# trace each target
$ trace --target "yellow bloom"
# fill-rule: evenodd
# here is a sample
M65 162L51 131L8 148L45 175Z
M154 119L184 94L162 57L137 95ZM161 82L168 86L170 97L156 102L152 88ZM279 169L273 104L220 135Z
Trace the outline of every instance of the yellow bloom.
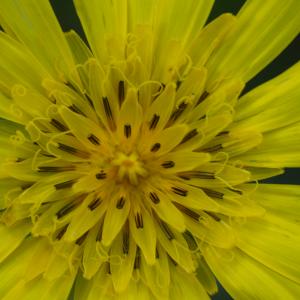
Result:
M75 5L89 43L90 49L74 31L63 34L47 0L0 0L0 23L6 32L0 32L0 193L0 297L6 300L67 299L73 284L75 300L124 299L192 300L209 298L217 292L216 278L235 299L297 299L300 295L300 186L261 184L257 181L283 173L283 167L300 167L300 62L276 78L239 98L245 84L280 53L300 30L300 0L248 0L236 17L226 13L204 27L213 0L75 0Z

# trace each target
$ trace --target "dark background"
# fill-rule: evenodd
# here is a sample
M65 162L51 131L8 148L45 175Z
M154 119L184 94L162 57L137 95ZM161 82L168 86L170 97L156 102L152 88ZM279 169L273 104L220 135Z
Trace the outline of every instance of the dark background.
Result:
M300 59L300 37L298 36L276 59L254 78L248 82L243 93L244 93L264 82L276 76L288 68ZM73 5L72 0L50 0L52 5L64 31L72 29L76 30L84 39L84 34ZM245 1L246 0L237 0L233 1L223 0L217 0L209 17L208 22L225 12L237 13ZM273 183L300 184L300 169L287 169L285 174L264 181L264 182ZM220 292L212 298L215 300L231 300L231 298L220 285ZM299 106L300 104L300 98L299 100Z

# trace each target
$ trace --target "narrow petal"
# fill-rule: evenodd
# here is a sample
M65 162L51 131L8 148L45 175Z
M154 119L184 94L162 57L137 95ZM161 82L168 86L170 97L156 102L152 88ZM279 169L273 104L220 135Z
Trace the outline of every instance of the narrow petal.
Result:
M298 33L300 21L298 14L300 7L300 1L294 0L285 2L278 0L272 2L268 1L262 3L258 0L251 0L246 2L237 16L237 26L233 31L212 56L209 60L207 67L212 71L209 74L209 89L225 78L232 77L240 77L245 81L249 80L269 63L289 44Z
M52 75L57 75L61 78L64 77L68 78L74 66L72 55L61 29L49 2L45 0L38 1L36 0L26 0L18 1L2 0L0 6L1 16L21 42L22 41L47 69Z

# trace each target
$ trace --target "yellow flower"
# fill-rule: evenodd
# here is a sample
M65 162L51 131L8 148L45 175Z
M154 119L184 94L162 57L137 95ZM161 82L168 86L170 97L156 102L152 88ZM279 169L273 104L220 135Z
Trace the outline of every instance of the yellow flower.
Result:
M75 300L125 299L189 300L208 299L217 292L216 278L235 299L297 299L300 295L300 186L261 184L257 181L282 173L284 167L300 167L300 62L276 78L240 97L245 84L280 53L297 34L300 27L300 0L248 0L236 17L226 13L204 27L213 0L75 0L75 5L89 43L90 49L74 31L63 34L47 0L0 0L0 23L5 32L0 32L0 193L0 297L6 300L66 300L73 285Z

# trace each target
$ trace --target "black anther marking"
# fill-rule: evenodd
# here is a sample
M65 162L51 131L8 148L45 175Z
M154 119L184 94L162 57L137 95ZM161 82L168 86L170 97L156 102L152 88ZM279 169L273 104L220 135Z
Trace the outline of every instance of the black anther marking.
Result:
M155 143L151 148L151 152L156 152L160 149L161 145L160 143Z
M63 124L57 120L52 118L50 122L50 124L60 131L63 132L68 130L68 128Z
M206 91L203 92L203 93L199 98L196 104L197 105L198 105L206 99L209 95L210 94Z
M116 206L117 209L122 209L124 207L126 199L124 197L120 197L120 198L117 203Z
M154 114L150 122L149 127L150 130L154 130L156 127L159 121L160 117L159 115L155 114Z
M172 192L178 195L185 197L188 195L188 191L181 188L175 187L170 188L172 189Z
M125 126L124 124L124 134L126 138L129 138L131 135L131 125L130 124L126 124Z
M93 134L91 134L88 136L88 140L93 144L96 145L100 145L100 141L98 137Z
M192 130L185 135L180 143L181 144L182 144L188 141L197 135L198 135L198 133L197 129L194 129Z
M221 199L223 199L223 195L224 197L223 193L209 189L205 188L201 188L206 195L210 197Z
M200 215L196 212L195 211L188 208L183 205L180 204L176 202L173 202L174 205L182 212L196 221L199 221Z
M102 169L102 171L98 173L95 175L96 179L101 180L101 179L105 179L107 176L107 175Z
M144 224L143 226L143 218L141 214L139 213L137 213L135 217L135 220L136 226L139 230L139 228L143 228Z
M149 195L150 199L154 204L158 204L160 201L160 200L158 196L155 192L150 192Z
M70 180L56 184L54 186L56 189L57 190L69 188L71 188L76 181L75 179L71 180Z
M175 163L172 161L166 161L162 163L161 166L165 168L171 168L175 166Z
M125 98L125 86L124 81L119 81L118 88L118 94L119 104L121 105L123 102Z
M99 207L102 202L101 198L99 197L95 198L88 206L88 208L92 211L96 209L98 207Z

